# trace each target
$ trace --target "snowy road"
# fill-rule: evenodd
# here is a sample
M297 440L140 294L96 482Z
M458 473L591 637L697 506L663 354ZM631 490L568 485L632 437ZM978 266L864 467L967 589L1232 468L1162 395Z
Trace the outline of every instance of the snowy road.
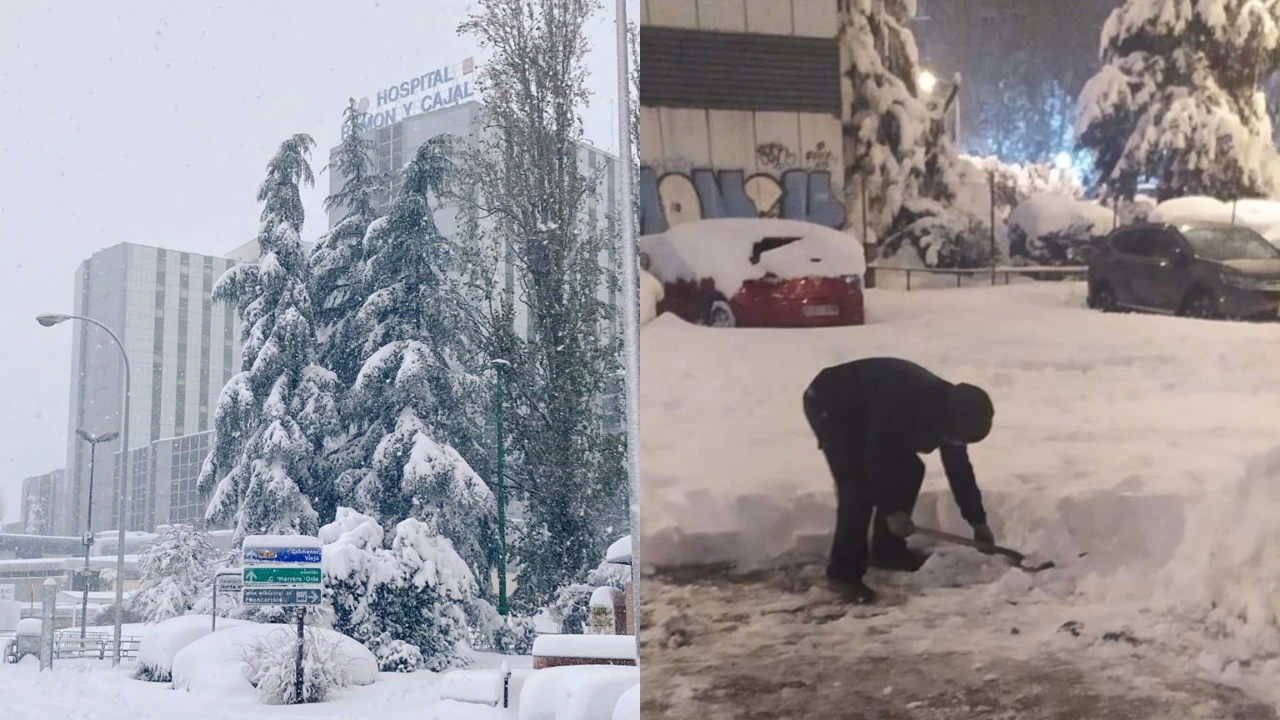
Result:
M835 507L831 479L798 408L800 394L820 368L858 357L889 355L915 360L946 377L986 387L996 403L996 426L990 439L970 449L994 529L1003 543L1055 560L1060 568L1031 577L945 551L914 577L906 604L873 622L838 619L814 627L832 658L852 657L850 633L833 632L844 623L896 633L930 623L946 630L878 646L893 651L871 665L890 668L923 651L939 658L996 643L997 657L1020 658L1008 671L1023 676L1077 677L1089 687L1111 688L1149 708L1198 686L1192 677L1237 683L1270 702L1280 701L1280 635L1280 436L1280 324L1217 323L1086 311L1081 283L1035 283L1005 287L911 292L871 291L867 327L813 331L711 330L660 317L642 330L642 532L646 566L732 563L750 570L820 560L828 548ZM759 635L745 619L734 632L732 671L754 661L787 672L806 665L853 675L852 661L795 662L782 636ZM928 457L926 486L915 515L918 524L965 532L934 457ZM699 682L695 672L662 664L690 658L682 649L645 659L646 694L667 672L675 684ZM1056 632L1071 619L1100 634L1126 628L1144 638L1138 648ZM777 599L746 585L724 612L750 615ZM660 613L685 592L678 584L644 586L646 609ZM694 621L720 611L687 598ZM987 617L1021 626L1017 636L982 623ZM954 678L958 687L974 689L982 674ZM1223 695L1211 718L1242 702ZM1096 654L1134 652L1104 663ZM1133 676L1117 684L1103 681L1130 671ZM1216 689L1196 694L1210 704Z

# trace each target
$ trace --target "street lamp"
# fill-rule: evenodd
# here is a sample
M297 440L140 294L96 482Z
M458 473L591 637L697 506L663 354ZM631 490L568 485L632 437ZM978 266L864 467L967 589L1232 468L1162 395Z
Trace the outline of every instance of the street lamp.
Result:
M120 350L124 365L124 392L121 422L122 445L124 460L119 487L117 520L118 530L118 542L116 588L116 604L114 636L113 666L118 666L121 660L123 601L124 562L126 537L125 522L128 495L127 490L130 474L131 459L129 449L129 417L130 383L131 374L128 356L122 343L116 334L104 324L94 319L78 315L58 314L43 314L36 317L37 322L44 327L51 327L73 319L90 323L100 328L110 336Z
M932 94L938 83L937 77L930 70L922 70L917 77L917 83L921 92L927 95Z
M110 441L119 437L119 432L113 431L97 435L90 434L82 429L76 429L76 435L91 445L91 454L89 470L88 491L88 497L85 535L83 539L84 549L84 568L82 578L83 586L81 631L80 635L82 639L86 636L88 596L89 596L90 550L93 543L92 526L93 488L96 451L97 444Z

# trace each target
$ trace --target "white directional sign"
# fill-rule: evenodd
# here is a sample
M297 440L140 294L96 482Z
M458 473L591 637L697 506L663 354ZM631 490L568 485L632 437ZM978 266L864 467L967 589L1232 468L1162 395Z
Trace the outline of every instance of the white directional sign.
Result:
M321 567L322 545L318 539L310 536L251 536L245 539L242 548L242 601L244 605L295 606L319 605L322 598L323 576Z

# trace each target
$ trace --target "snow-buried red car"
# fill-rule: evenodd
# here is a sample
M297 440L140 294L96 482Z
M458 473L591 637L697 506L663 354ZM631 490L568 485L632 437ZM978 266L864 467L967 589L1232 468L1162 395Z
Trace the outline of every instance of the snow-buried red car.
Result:
M683 223L661 233L640 237L641 266L663 283L664 295L658 306L658 313L670 312L691 323L719 327L822 327L860 325L864 323L863 278L866 268L862 245L852 235L813 223L775 219L714 219Z

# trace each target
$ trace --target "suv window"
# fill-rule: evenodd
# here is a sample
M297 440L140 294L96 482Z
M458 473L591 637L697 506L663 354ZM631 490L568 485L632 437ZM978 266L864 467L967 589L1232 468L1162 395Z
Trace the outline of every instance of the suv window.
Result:
M1111 245L1118 253L1131 256L1148 256L1150 252L1150 232L1141 230L1129 230L1117 234L1112 240Z
M1148 250L1151 257L1169 258L1176 254L1181 245L1173 235L1164 231L1155 231L1150 234Z

